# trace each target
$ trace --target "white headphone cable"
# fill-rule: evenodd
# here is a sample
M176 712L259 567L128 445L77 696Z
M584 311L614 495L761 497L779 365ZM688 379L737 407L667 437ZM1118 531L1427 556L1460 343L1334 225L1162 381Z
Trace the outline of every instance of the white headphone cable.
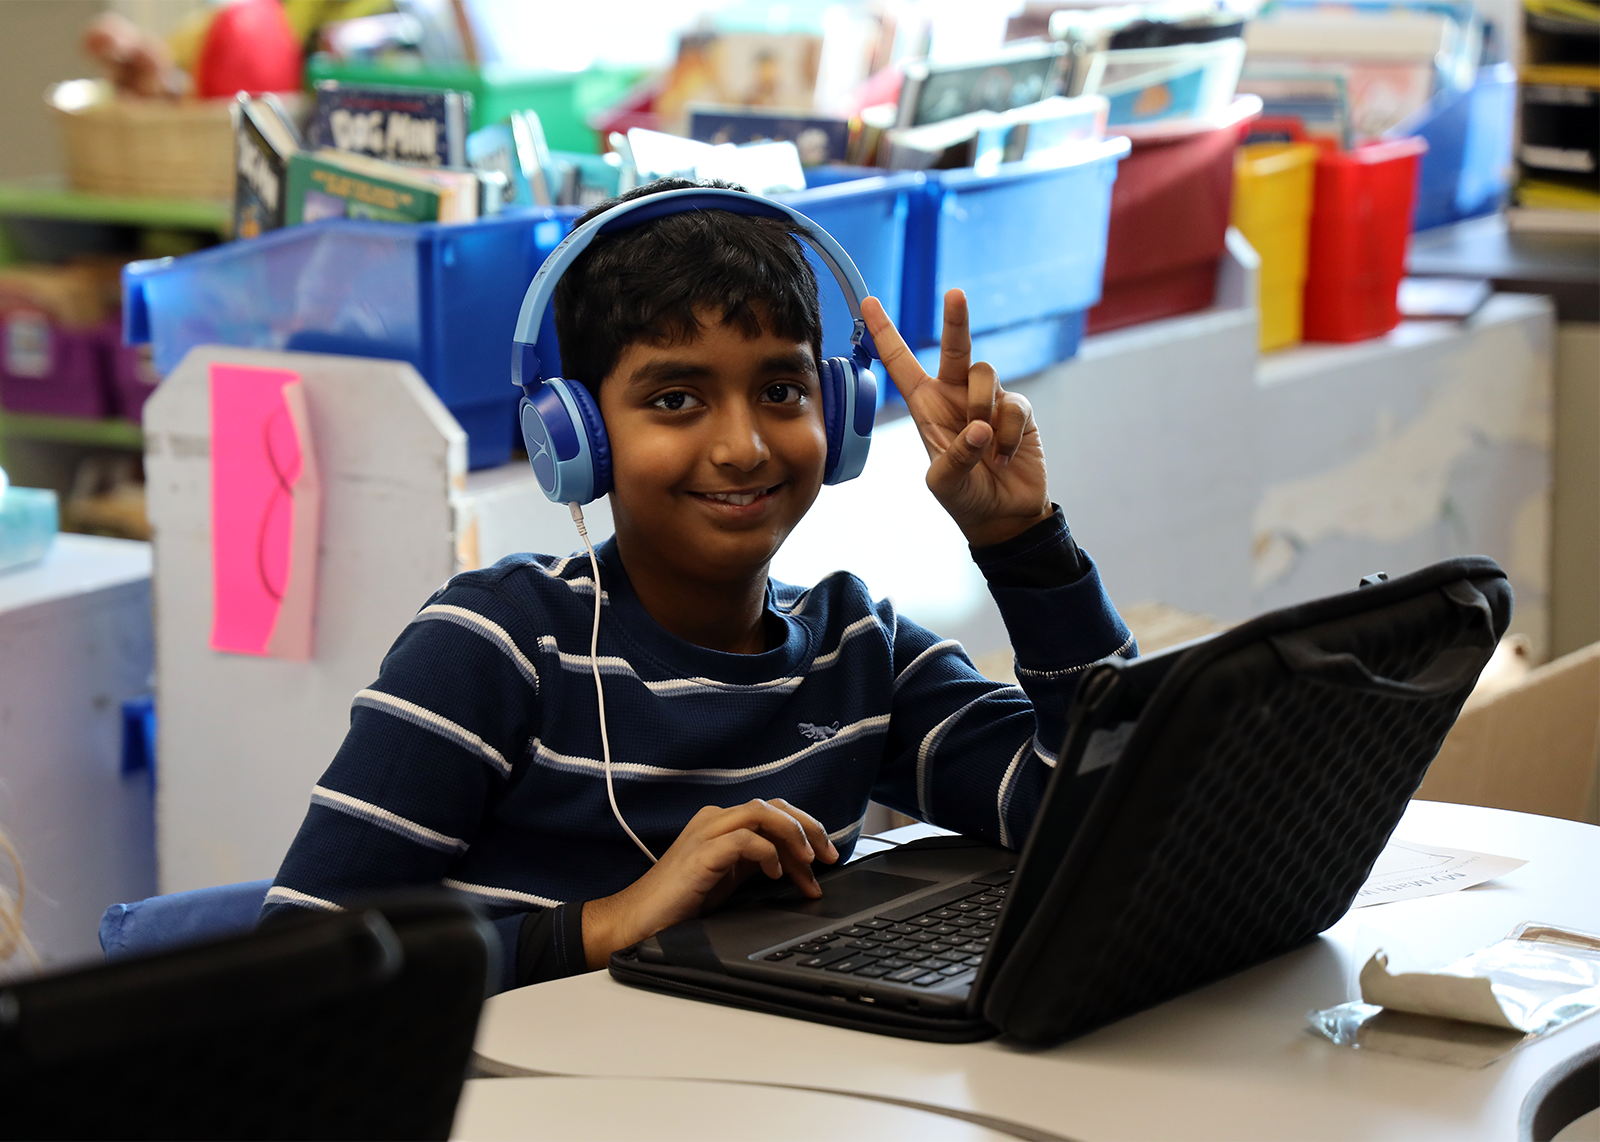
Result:
M611 760L602 681L598 665L598 638L601 614L601 581L596 553L587 531L580 504L571 501L568 506L574 522L587 551L593 574L595 599L590 654L592 672L596 690L605 782L610 806L617 821L630 838L654 865L659 860L627 823L620 811L615 794L611 769Z

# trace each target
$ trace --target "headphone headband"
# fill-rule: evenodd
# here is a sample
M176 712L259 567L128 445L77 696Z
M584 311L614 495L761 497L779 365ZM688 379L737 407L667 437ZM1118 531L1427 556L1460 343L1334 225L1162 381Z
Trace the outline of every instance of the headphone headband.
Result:
M830 269L844 296L853 321L852 356L864 369L877 354L861 314L861 303L868 295L867 285L850 257L832 236L797 211L781 203L747 192L718 188L693 187L655 193L620 204L580 226L567 236L544 261L527 290L517 323L512 366L514 384L525 388L546 379L534 347L558 281L598 235L624 230L664 216L700 209L719 210L795 223L798 237L807 243Z

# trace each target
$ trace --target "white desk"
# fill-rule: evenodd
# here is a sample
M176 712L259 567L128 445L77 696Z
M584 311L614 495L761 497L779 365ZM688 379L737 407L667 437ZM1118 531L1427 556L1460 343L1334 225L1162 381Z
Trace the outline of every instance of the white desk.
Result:
M27 881L23 923L44 962L53 967L100 956L96 929L102 911L112 902L142 899L156 891L151 775L120 773L121 702L149 692L152 661L149 543L61 533L42 562L0 574L0 825L18 849ZM10 868L2 868L0 874L9 885Z
M899 1040L705 1004L625 987L600 972L506 993L487 1003L476 1048L489 1067L506 1073L700 1079L799 1087L900 1099L1017 1124L1031 1137L1243 1139L1248 1138L1515 1138L1523 1096L1550 1067L1600 1040L1600 1016L1578 1023L1476 1071L1335 1047L1307 1030L1306 1011L1354 998L1354 971L1375 945L1402 946L1422 965L1438 965L1492 942L1526 919L1600 931L1600 827L1475 807L1413 802L1396 837L1525 858L1530 862L1495 882L1461 892L1353 911L1311 945L1050 1050L1025 1051L999 1041L952 1046ZM646 1134L652 1129L648 1104L641 1103L634 1122ZM717 1103L708 1097L701 1113L714 1116Z
M531 1138L559 1139L563 1142L613 1142L618 1139L647 1138L655 1142L747 1142L755 1137L774 1142L812 1142L816 1140L908 1138L923 1142L1014 1142L1015 1135L932 1110L846 1094L705 1080L546 1077L481 1079L466 1083L451 1135L462 1142L518 1142Z

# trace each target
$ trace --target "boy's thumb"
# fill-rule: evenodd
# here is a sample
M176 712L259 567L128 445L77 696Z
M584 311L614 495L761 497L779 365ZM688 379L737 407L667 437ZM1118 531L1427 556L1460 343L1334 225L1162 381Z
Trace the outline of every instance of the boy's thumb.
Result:
M973 469L982 458L993 437L993 429L987 422L973 421L962 431L945 451L941 459L945 471L941 473L940 483L957 481Z
M957 449L965 452L964 466L969 468L977 463L993 438L993 428L985 421L972 421L957 439Z

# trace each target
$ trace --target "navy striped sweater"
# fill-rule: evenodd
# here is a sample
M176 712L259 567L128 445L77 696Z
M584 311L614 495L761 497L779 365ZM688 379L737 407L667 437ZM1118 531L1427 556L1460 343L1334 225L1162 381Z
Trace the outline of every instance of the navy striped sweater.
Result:
M699 808L781 796L819 819L847 858L870 798L925 821L1017 848L1025 839L1059 748L1077 678L1087 665L1112 654L1133 654L1133 640L1058 514L1012 541L974 552L1011 634L1021 688L981 677L960 645L903 618L846 572L835 573L808 590L771 582L767 595L774 649L750 656L707 650L674 637L651 618L629 585L612 541L599 549L603 608L599 648L618 802L629 823L654 852L663 852ZM510 950L501 987L582 971L581 902L618 892L646 872L648 862L617 825L607 802L589 645L595 584L586 554L561 558L525 554L455 577L422 608L385 656L378 680L355 696L348 736L312 794L309 812L267 896L263 919L285 909L325 909L387 887L442 883L485 906Z

